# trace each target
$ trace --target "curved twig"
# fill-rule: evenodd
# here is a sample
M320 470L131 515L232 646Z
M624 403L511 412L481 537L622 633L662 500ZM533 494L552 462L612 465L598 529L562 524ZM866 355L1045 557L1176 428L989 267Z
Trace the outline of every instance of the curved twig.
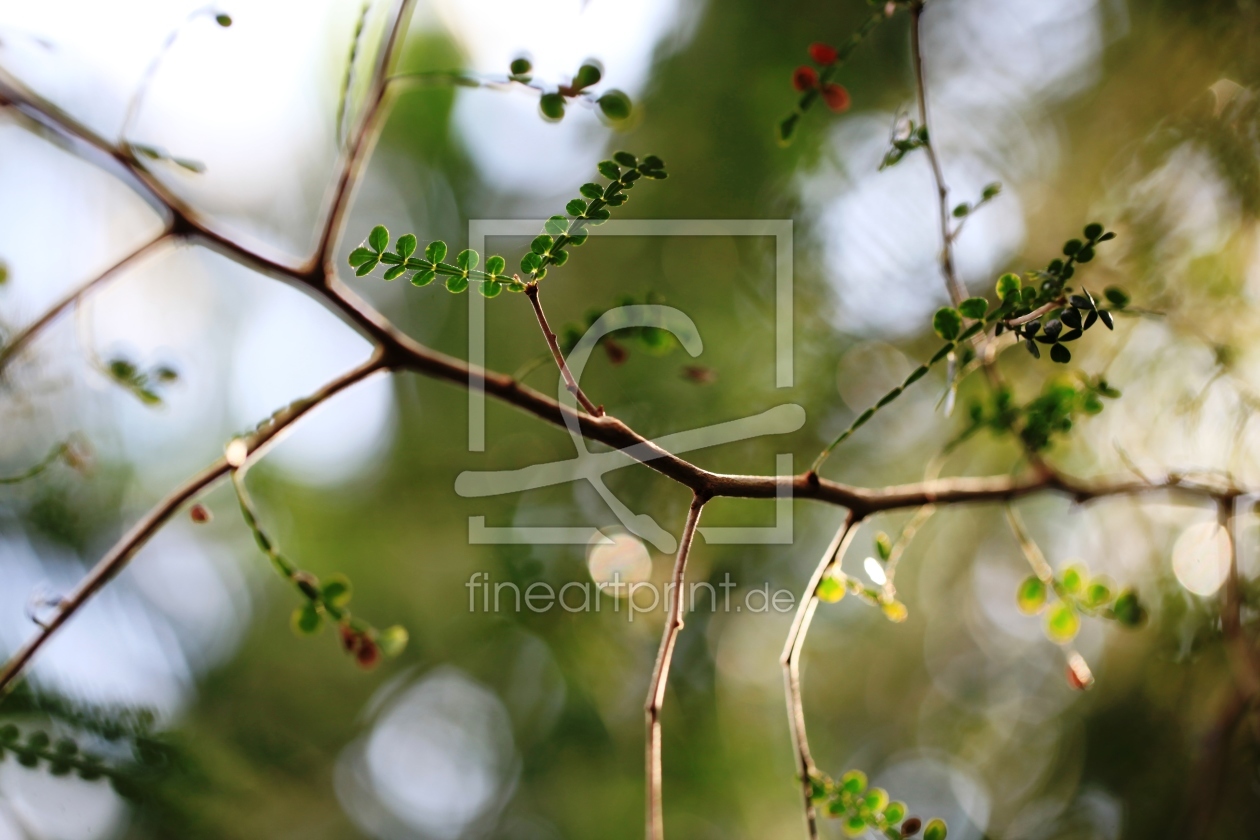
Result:
M664 702L672 656L678 635L683 627L683 589L687 561L697 526L706 498L696 493L691 503L683 533L680 539L671 581L670 602L645 706L646 728L646 833L648 840L664 840L662 795L661 732L660 715Z
M797 774L801 785L808 833L811 840L817 840L818 836L816 810L813 803L811 777L815 768L808 744L800 684L799 660L818 601L816 594L817 588L832 566L839 563L856 533L861 520L851 511L827 548L804 590L794 619L789 631L780 660L784 672L785 692L789 724L795 753Z

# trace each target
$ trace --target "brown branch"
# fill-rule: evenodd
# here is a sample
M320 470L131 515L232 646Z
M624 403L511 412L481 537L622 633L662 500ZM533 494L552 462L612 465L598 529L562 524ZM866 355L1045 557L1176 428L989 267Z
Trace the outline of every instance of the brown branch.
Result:
M0 349L0 374L21 349L68 308L76 303L98 286L117 276L170 239L171 232L169 227L159 236L132 252L73 290L57 302L34 321L20 331Z
M943 171L934 147L936 139L929 127L927 97L920 29L924 2L916 2L911 5L911 51L914 68L920 124L928 133L928 140L923 146L930 162L938 194L940 234L942 243L941 262L949 294L955 307L968 296L956 273L952 246L953 238L950 231L950 209L948 205L948 188L945 182Z
M801 787L809 840L817 840L818 836L816 810L813 803L811 778L815 768L808 743L802 698L799 665L801 652L818 602L816 591L824 577L834 564L839 563L857 531L860 520L851 511L826 550L803 592L801 601L787 637L780 661L784 672L785 694L789 724L794 748L797 772Z
M688 557L706 497L696 494L693 498L679 546L673 571L669 607L657 657L651 679L645 708L646 728L646 833L648 840L664 840L662 797L661 731L660 714L663 707L672 657L677 638L684 625L683 616L683 588Z
M29 661L63 624L87 603L89 599L121 571L135 554L178 510L187 501L225 475L233 468L226 459L220 458L172 492L141 518L97 563L71 594L61 600L52 616L43 623L39 631L8 660L0 671L0 695L6 691ZM367 362L332 381L306 399L298 401L277 413L258 431L244 438L248 456L256 456L284 430L312 409L341 391L384 368L383 356L378 350Z
M541 305L537 280L526 284L525 291L532 305L537 320L564 381L566 388L580 403L589 414L597 418L605 415L602 406L595 406L583 392L571 372L559 345L556 334L551 330Z

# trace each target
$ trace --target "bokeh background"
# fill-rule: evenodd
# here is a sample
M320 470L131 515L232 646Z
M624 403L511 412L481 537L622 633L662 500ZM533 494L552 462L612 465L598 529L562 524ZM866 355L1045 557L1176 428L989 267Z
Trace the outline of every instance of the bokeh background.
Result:
M475 571L520 584L590 580L584 546L470 546L468 516L496 525L616 525L590 487L574 484L492 499L460 499L455 476L570 457L567 435L495 403L488 405L486 452L466 452L466 392L407 374L363 382L304 420L249 477L266 525L291 557L317 574L348 573L361 615L410 629L408 651L369 674L356 669L328 632L311 640L289 632L293 593L269 571L223 486L202 498L216 518L205 526L179 515L46 650L29 674L36 690L81 704L149 708L181 758L133 804L108 786L0 762L0 839L78 840L105 838L630 838L642 834L642 705L662 618L615 613L469 613L465 583ZM866 3L740 0L422 0L407 35L401 69L502 73L517 54L531 53L539 80L561 83L589 56L637 103L630 125L615 131L581 107L548 125L527 93L426 87L405 94L394 109L355 203L343 255L375 224L464 247L470 219L544 217L558 211L614 148L662 156L672 176L637 188L622 219L793 219L795 386L775 389L772 239L597 237L545 281L549 316L557 325L653 292L694 319L705 344L699 359L627 341L624 364L597 355L584 380L591 397L649 436L744 417L790 401L808 411L801 431L694 453L708 469L767 473L789 451L799 472L834 434L935 348L929 313L944 303L931 176L922 154L877 172L893 123L913 102L905 15L878 30L839 74L855 104L846 116L811 111L792 148L777 146L774 129L795 100L789 77L813 40L840 43L869 12ZM959 201L1000 180L1003 194L968 223L957 247L962 279L983 295L1001 271L1039 268L1095 218L1121 233L1086 273L1091 286L1122 285L1149 311L1075 345L1077 363L1125 392L1051 452L1052 462L1078 476L1178 469L1260 483L1255 436L1260 135L1253 104L1260 8L1251 0L931 0L923 22L935 141ZM1052 564L1079 559L1140 591L1153 617L1135 633L1088 621L1077 643L1098 681L1086 694L1066 684L1063 652L1014 607L1014 588L1027 569L997 507L940 511L916 537L897 581L911 617L899 626L852 598L820 609L805 655L805 700L815 757L833 776L857 765L923 816L944 815L959 840L1186 836L1253 837L1260 817L1260 763L1248 723L1208 769L1199 759L1232 685L1219 640L1220 557L1204 537L1214 511L1157 497L1078 505L1042 496L1019 506ZM368 345L310 299L200 248L158 252L60 320L7 371L0 398L0 473L15 473L71 434L90 442L94 465L86 475L61 467L0 492L0 653L28 637L39 601L67 590L136 517L244 429L367 356ZM205 17L185 25L153 77L129 138L205 164L205 173L158 167L162 179L231 234L287 259L307 254L335 152L337 106L360 4L287 0L225 1L230 30ZM682 838L796 837L803 830L777 661L789 614L694 613L679 642L664 719L667 828ZM11 334L62 294L159 231L159 220L122 185L0 114L0 322ZM180 0L114 3L0 1L0 66L109 138L117 135L131 96L168 35L198 5ZM944 375L936 371L848 442L826 467L830 476L868 486L915 480L966 419L943 411ZM696 545L690 578L799 591L844 512L799 502L792 546ZM467 297L373 279L349 281L415 338L455 356L467 354ZM506 294L487 303L488 365L510 373L546 350L523 297ZM687 492L635 467L608 476L619 499L678 533ZM107 382L92 361L117 355L180 372L157 409ZM944 474L1002 474L1019 459L1014 444L980 435L948 458ZM773 503L717 500L705 512L706 525L773 524ZM1000 362L1023 399L1061 371L1016 351ZM879 528L895 534L908 513L864 525L845 567L856 576ZM526 381L553 393L556 373L543 364ZM650 551L654 580L666 578L671 559ZM383 24L375 1L366 18L366 44ZM523 241L491 241L514 264ZM1260 573L1254 551L1242 551L1243 575ZM983 387L964 382L960 407Z

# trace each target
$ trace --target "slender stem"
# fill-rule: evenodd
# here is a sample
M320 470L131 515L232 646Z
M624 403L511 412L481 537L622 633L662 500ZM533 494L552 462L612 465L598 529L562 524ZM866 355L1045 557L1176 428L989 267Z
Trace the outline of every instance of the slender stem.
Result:
M39 462L19 473L7 476L0 476L0 485L9 485L21 483L37 476L45 471L66 454L68 446L66 442L56 444Z
M580 403L587 412L596 418L604 415L604 408L595 406L583 393L568 367L558 342L558 338L549 326L540 301L538 285L536 281L526 285L526 294L532 304L537 320L564 381L566 388Z
M671 661L677 638L684 625L683 616L683 590L687 561L699 519L707 498L697 493L691 503L675 561L671 583L669 607L645 705L646 729L646 840L664 840L662 796L661 726L660 717L664 703Z
M0 696L11 685L25 666L61 626L87 603L89 599L122 570L136 553L187 501L225 475L233 468L226 459L221 458L177 488L147 513L104 555L70 595L61 600L53 614L41 627L0 669ZM273 416L263 428L245 439L248 455L257 455L282 432L312 409L343 390L384 368L383 354L378 351L364 364L331 381L308 398L297 402Z
M124 257L73 290L54 304L33 322L19 332L0 349L0 372L2 372L19 351L66 310L100 285L117 276L165 243L172 237L169 228L160 235Z
M942 246L940 260L948 291L955 307L968 296L956 273L953 252L953 239L950 229L951 212L948 203L948 190L940 162L934 148L936 139L929 126L927 95L921 39L921 19L923 11L923 2L916 2L910 7L911 17L911 50L915 76L920 125L928 130L928 140L923 146L930 162L938 194L940 235Z
M1039 547L1029 534L1021 518L1012 505L1008 503L1003 508L1010 527L1025 557L1028 561L1035 575L1043 582L1048 584L1052 582L1054 575L1052 568Z
M796 615L790 628L780 660L784 672L785 696L789 723L794 749L798 779L801 785L808 836L811 840L817 840L818 836L816 810L813 803L811 777L815 768L808 743L802 698L799 665L801 653L818 601L816 594L819 585L832 566L841 562L844 554L855 535L860 521L851 511L822 556L803 593Z

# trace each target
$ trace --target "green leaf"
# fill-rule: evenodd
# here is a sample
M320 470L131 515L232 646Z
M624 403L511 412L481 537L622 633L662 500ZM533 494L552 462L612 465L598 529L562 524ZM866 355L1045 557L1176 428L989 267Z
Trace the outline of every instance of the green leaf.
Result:
M497 296L503 291L503 284L496 280L492 280L486 279L480 285L480 291L483 296L487 298L492 298Z
M436 273L432 269L414 274L410 281L413 286L422 287L429 285L436 277Z
M1104 227L1102 224L1095 222L1086 226L1083 231L1086 238L1090 240L1096 240L1101 236L1104 231Z
M875 812L883 811L889 802L889 796L886 790L876 787L870 789L865 796L863 800L865 807Z
M569 257L569 252L562 249L558 250L555 250L551 257L551 263L557 267L563 266L567 261Z
M1131 628L1136 627L1143 623L1146 617L1146 611L1142 606L1135 591L1131 589L1124 589L1116 598L1112 608L1113 617L1122 625Z
M988 303L986 299L981 297L972 297L962 302L958 307L963 316L975 320L980 320L984 318L988 308Z
M531 252L540 256L546 254L550 249L554 243L552 236L545 234L541 234L534 239L531 243Z
M881 560L886 561L890 559L892 551L892 544L888 535L881 531L875 536L875 546L878 554Z
M850 837L858 837L866 833L867 825L864 817L855 813L848 816L843 825L843 830L846 835Z
M1083 246L1082 240L1077 239L1071 239L1065 243L1062 250L1063 254L1070 256L1077 254Z
M371 260L362 264L356 269L355 274L360 277L368 275L375 269L379 262L379 261L374 255Z
M403 275L407 270L406 265L395 265L386 270L383 276L386 281L392 281Z
M971 205L965 201L953 208L952 215L956 218L962 218L968 215L971 211Z
M609 179L615 181L620 179L621 171L619 167L611 160L606 160L601 162L596 166L600 174ZM603 189L601 187L601 197L603 193Z
M574 86L582 88L588 87L597 84L602 77L602 72L599 66L592 63L584 63L579 69L574 79Z
M1080 629L1080 619L1074 607L1063 601L1058 601L1046 612L1045 625L1045 632L1050 639L1060 644L1065 644L1073 640Z
M1022 283L1018 275L1011 273L1007 273L999 277L996 286L996 291L999 299L1005 301L1010 295L1019 293Z
M378 254L384 251L388 247L389 239L389 232L384 226L378 225L372 229L368 237L367 243L370 248Z
M828 574L819 584L815 593L819 600L828 603L835 603L843 599L846 593L846 589L844 584L841 580L834 576Z
M425 259L432 263L438 263L445 259L448 251L445 242L439 240L429 243L425 250Z
M377 257L377 253L365 247L360 247L353 250L349 256L348 261L351 266L356 268L368 262L376 263Z
M448 278L445 285L449 292L458 294L463 292L469 287L469 281L467 276L457 275Z
M947 834L947 826L943 819L935 818L928 822L923 830L923 840L946 840Z
M532 71L532 64L529 59L523 57L519 57L511 62L510 67L512 75L523 75Z
M383 654L389 657L395 657L402 653L409 640L409 633L403 626L395 625L380 632L376 641Z
M456 264L461 270L468 271L475 269L479 262L479 255L475 250L467 249L460 252L456 259Z
M528 274L532 274L538 270L542 263L542 259L540 255L531 251L523 256L520 264L522 272Z
M952 341L957 338L961 330L962 318L960 311L951 307L943 307L935 313L933 320L933 329L940 337L947 341Z
M1090 607L1096 609L1110 603L1114 595L1114 584L1105 576L1100 576L1093 579L1086 587L1084 595L1085 603Z
M799 120L799 114L794 113L782 121L779 126L779 140L780 144L786 146L791 142Z
M1079 563L1070 565L1063 570L1060 576L1060 582L1064 590L1071 594L1076 595L1082 592L1085 582L1088 577L1088 571L1086 567Z
M608 119L618 121L626 119L631 115L632 105L630 98L620 90L612 89L600 96L597 103L601 111Z
M985 186L982 193L982 199L985 201L989 201L996 197L1001 192L1002 186L1000 182L994 182Z
M613 160L621 166L631 169L637 168L638 164L637 158L631 153L624 151L618 151L613 154Z
M564 234L568 228L568 221L564 216L558 215L553 215L547 221L544 226L545 232L553 236L559 236Z
M1017 591L1017 605L1021 612L1027 615L1031 615L1041 612L1047 600L1047 588L1044 582L1035 576L1030 576L1019 584Z
M588 207L587 203L581 199L573 199L567 203L565 209L568 214L575 217L581 217Z
M558 93L548 93L541 96L539 104L540 111L546 120L553 121L558 121L563 118L565 111L565 98Z
M348 577L337 573L327 580L322 587L322 596L325 602L337 608L343 607L351 601L352 587Z
M1104 291L1104 295L1109 302L1117 309L1124 309L1130 302L1130 296L1121 288L1114 286L1109 286Z
M232 24L232 18L227 13L220 13L215 16L215 20L218 25L224 28L229 28Z
M485 269L488 274L493 275L499 275L503 273L506 267L506 261L501 255L491 256L487 259Z
M887 821L892 824L900 823L905 818L907 811L907 807L904 802L894 801L888 804L884 811L884 816Z
M418 243L417 238L412 234L406 234L398 239L396 246L397 252L402 256L404 260L410 257L416 250Z
M843 775L840 780L840 786L843 790L855 795L860 794L866 789L867 783L867 779L866 774L859 770L850 770Z
M291 618L291 625L295 633L302 635L312 635L318 632L323 626L323 619L316 605L311 601L293 610Z

